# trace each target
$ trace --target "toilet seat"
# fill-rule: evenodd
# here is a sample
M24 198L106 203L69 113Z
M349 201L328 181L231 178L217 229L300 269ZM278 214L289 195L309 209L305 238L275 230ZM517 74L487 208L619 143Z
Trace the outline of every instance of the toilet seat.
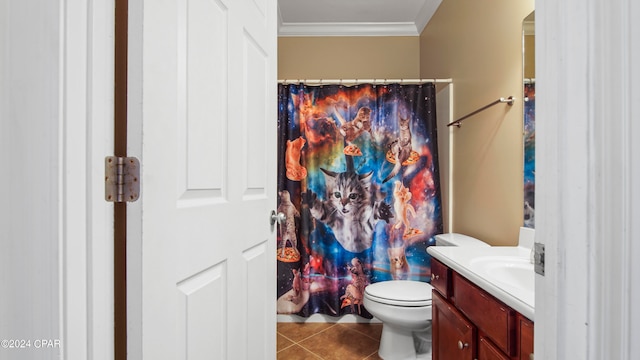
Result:
M365 289L365 296L372 300L383 304L407 307L418 307L431 306L432 300L432 291L433 287L428 283L419 281L405 280L393 280L380 282L368 285Z

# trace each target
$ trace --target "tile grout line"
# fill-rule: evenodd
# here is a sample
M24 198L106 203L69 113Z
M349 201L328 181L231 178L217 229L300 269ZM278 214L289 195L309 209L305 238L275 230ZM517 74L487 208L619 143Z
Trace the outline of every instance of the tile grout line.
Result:
M300 347L313 355L319 359L324 360L321 356L313 352L309 349L300 344L296 344ZM308 339L314 336L311 336L306 339Z
M300 344L300 342L305 341L333 327L333 325L317 333L307 337L297 342L291 339L280 332L277 333L279 334L288 340L292 342L292 344L276 352L278 353L294 346L297 346L305 350L317 358L323 360L323 358L309 349Z
M291 344L281 349L276 351L276 354L281 352L294 346L298 344L295 343L293 341Z
M335 327L338 323L335 323L330 326L316 333L306 337L298 341L295 341L282 333L283 332L277 331L277 335L278 333L286 339L292 342L292 344L276 352L278 353L292 347L296 345L310 353L319 359L323 359L322 357L300 344L302 342L312 338L313 337L322 333L325 331Z
M378 350L377 348L375 351L374 351L363 359L363 360L372 359L373 359L373 356L377 354Z
M287 337L280 332L279 333L286 338L291 341L295 343L295 344L299 344L300 342L305 341L319 334L323 333L323 332L332 328L336 326L338 324L332 324L332 325L316 333L309 336L298 341L295 341Z
M283 334L284 333L278 332L276 333L288 340L294 344L297 344L297 342Z

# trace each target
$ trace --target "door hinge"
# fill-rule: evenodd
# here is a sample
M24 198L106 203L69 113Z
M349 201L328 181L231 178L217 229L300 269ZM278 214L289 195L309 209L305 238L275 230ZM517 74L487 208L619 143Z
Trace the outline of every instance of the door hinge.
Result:
M544 276L545 272L545 247L543 243L534 243L534 267L535 273L539 274L543 276Z
M121 157L109 156L105 158L105 200L111 202L131 202L135 201L139 198L140 190L140 164L138 159L134 157Z

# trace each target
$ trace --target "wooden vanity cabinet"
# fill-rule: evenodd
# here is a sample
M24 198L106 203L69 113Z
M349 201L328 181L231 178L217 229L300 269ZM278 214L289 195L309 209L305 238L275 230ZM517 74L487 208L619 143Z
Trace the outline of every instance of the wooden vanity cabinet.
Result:
M433 257L431 261L433 294L433 360L460 360L464 359L491 360L531 360L530 356L533 352L533 323L529 320Z

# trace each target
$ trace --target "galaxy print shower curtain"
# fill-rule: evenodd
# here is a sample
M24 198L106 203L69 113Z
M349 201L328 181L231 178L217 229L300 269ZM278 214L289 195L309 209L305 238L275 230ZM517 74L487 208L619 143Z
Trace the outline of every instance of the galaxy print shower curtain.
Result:
M354 314L367 318L372 317L362 304L364 287L371 283L396 279L430 281L430 258L425 249L435 243L434 236L442 231L442 221L436 133L435 84L429 83L418 85L379 85L365 84L354 86L329 85L309 86L302 84L279 85L279 139L278 212L284 213L287 219L279 224L277 240L278 299L277 313L282 314L295 314L306 317L318 313L335 316Z
M524 84L524 92L526 101L524 103L524 223L524 227L535 228L535 138L535 83Z

